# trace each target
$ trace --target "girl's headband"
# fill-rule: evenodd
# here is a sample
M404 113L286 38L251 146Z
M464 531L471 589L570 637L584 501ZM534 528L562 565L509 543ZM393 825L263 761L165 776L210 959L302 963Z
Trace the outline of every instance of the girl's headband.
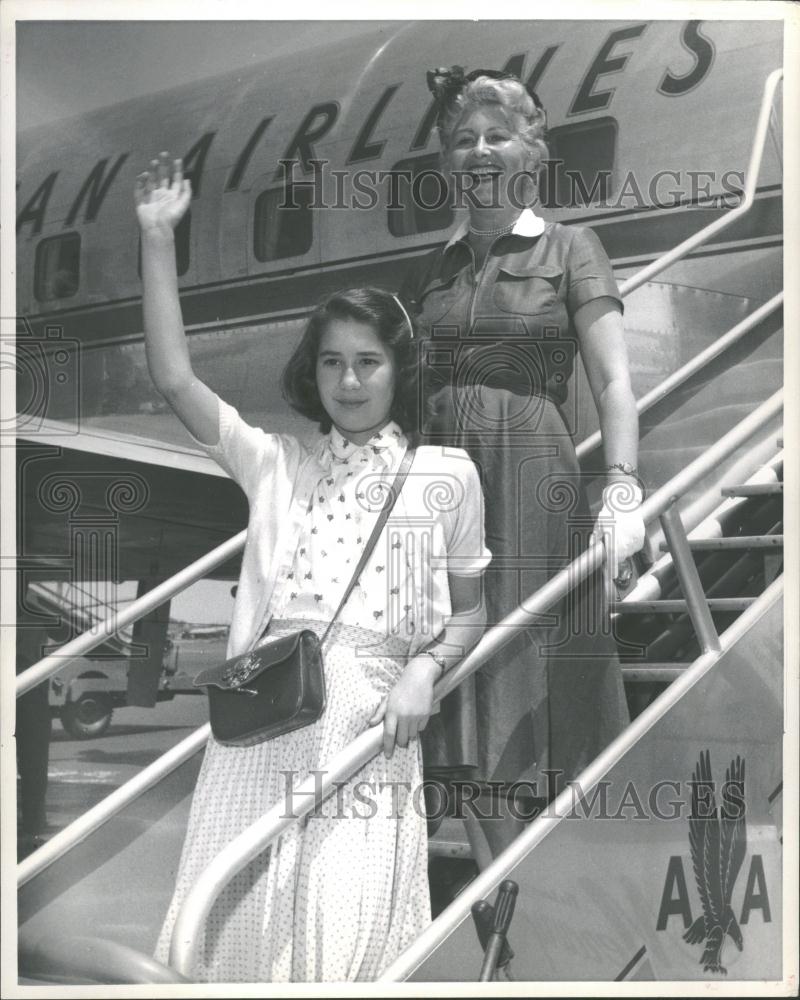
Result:
M414 327L410 317L406 309L400 299L396 295L392 294L393 299L402 313L408 326L411 339L414 339Z

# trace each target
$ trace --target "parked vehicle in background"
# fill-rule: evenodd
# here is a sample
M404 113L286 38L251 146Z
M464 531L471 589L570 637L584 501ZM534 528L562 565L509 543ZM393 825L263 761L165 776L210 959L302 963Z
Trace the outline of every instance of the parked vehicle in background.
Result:
M50 680L50 705L52 714L59 718L64 729L75 739L91 739L103 735L110 726L115 708L125 707L127 703L128 672L131 660L123 657L107 658L78 657L66 666ZM172 700L175 695L167 671L161 671L157 701Z
M102 735L109 729L115 709L127 706L128 673L132 661L123 655L79 657L66 666L50 680L50 704L52 714L60 719L64 729L75 739L92 739ZM203 690L193 686L193 679L200 671L225 659L229 625L196 626L177 622L172 636L166 640L156 702L172 700L176 694L202 694Z

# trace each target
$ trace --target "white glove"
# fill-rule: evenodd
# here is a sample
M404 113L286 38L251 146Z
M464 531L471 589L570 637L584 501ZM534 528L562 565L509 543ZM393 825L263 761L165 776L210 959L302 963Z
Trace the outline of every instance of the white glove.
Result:
M639 510L643 497L642 489L634 479L619 479L605 486L603 493L603 506L598 516L592 536L592 541L602 541L606 549L607 569L612 580L617 580L620 569L620 564L642 548L645 538L645 525Z

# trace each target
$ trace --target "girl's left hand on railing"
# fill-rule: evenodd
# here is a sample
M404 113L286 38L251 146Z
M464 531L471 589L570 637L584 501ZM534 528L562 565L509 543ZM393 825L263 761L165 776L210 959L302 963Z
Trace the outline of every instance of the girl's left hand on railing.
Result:
M626 478L607 484L603 492L603 506L598 516L592 536L592 541L602 541L606 550L606 563L608 575L614 582L628 582L619 580L621 564L641 549L645 539L645 525L639 511L643 497L642 487L632 479Z
M389 694L381 703L369 721L370 726L377 725L383 718L384 726L383 749L385 757L390 758L396 745L405 748L425 727L433 709L433 687L441 669L431 657L420 655L410 660Z

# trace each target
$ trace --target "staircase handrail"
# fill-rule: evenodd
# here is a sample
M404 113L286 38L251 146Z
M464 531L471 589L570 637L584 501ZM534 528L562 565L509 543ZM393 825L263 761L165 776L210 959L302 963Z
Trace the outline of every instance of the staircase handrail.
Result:
M19 697L66 666L70 661L90 651L130 623L142 617L205 576L234 556L244 547L246 536L245 528L133 602L125 609L117 612L99 622L95 632L86 632L67 643L18 675L16 679L16 696Z
M127 609L115 612L97 624L95 632L87 632L70 641L17 676L16 683L16 698L20 696L39 683L55 674L74 659L92 650L125 626L137 620L165 601L188 587L244 548L246 531L242 531L186 567L151 591L131 602ZM780 292L759 307L661 382L637 401L637 410L640 414L650 408L761 323L766 317L782 305L785 293ZM601 437L599 430L576 446L577 458L582 459L599 445Z
M783 304L785 292L781 291L767 301L714 341L636 401L637 413L642 414L654 406L725 351L740 340ZM576 448L576 456L580 462L601 444L601 432L597 430L581 442Z
M620 294L625 296L685 256L695 248L707 242L713 236L730 226L749 211L754 202L762 158L770 123L770 117L777 87L783 76L783 68L778 68L768 75L765 82L747 170L742 201L727 213L671 249L649 265L643 268L620 285Z
M115 603L101 598L96 598L89 588L77 583L71 583L72 589L77 592L77 596L71 592L67 595L58 590L59 583L52 584L48 581L35 581L29 584L28 593L34 599L44 604L48 602L56 608L59 614L67 614L72 616L75 627L79 629L78 618L83 618L92 622L84 631L91 631L102 621L98 609L114 614L121 603L130 603L134 598ZM121 627L115 634L116 645L122 649L132 643L131 629L124 631ZM79 603L79 597L89 597L93 599L90 604L83 605Z
M55 674L74 659L90 651L123 628L190 586L242 550L246 539L245 529L130 604L124 612L116 612L98 624L97 633L84 633L18 675L16 679L16 698ZM201 727L174 748L62 831L18 866L18 884L27 881L85 838L146 789L153 786L204 745L207 735L208 725ZM777 84L783 78L783 69L776 69L766 79L748 168L743 201L734 209L648 265L620 286L621 295L625 296L739 218L752 207ZM782 291L760 307L636 402L640 414L659 401L757 325L783 302ZM577 446L578 457L582 458L600 444L600 433L596 432ZM462 678L454 679L465 660L450 673L454 677L453 688ZM741 423L753 417L773 400L774 396ZM179 750L186 745L194 748L182 757ZM733 435L742 424L728 433Z
M243 548L246 532L241 532L133 603L125 612L113 614L99 625L100 634L87 640L85 634L66 644L56 653L44 658L17 677L16 690L17 697L51 676L72 659L89 651L126 625L136 620L197 580ZM620 285L620 294L624 297L634 290L741 217L752 207L776 89L783 76L783 69L779 68L770 73L766 79L748 167L743 199L738 206L670 250ZM579 459L598 445L601 436L596 432L577 447ZM643 398L651 400L645 405L636 404L639 413L662 397L659 385ZM666 392L689 377L690 372L676 382L671 381L679 374L675 373L661 384L671 383ZM777 296L760 308L776 308ZM193 570L200 565L207 568L199 575L194 575ZM213 556L223 550L226 555L215 562ZM734 333L735 328L721 338L722 340ZM179 587L172 584L176 579L181 581ZM238 544L230 549L226 548L238 540ZM704 363L717 355L711 353ZM711 345L699 357L715 347ZM727 341L721 351L733 341Z
M488 897L524 858L575 809L577 792L584 798L590 796L594 788L638 741L648 731L733 647L769 606L782 595L784 582L781 574L720 636L720 649L704 652L617 737L548 806L477 878L464 888L442 914L418 936L406 950L382 973L376 982L395 982L407 979L469 914L473 904Z
M203 747L210 730L206 723L145 768L140 774L135 776L47 841L43 846L28 856L18 867L18 885L24 884L82 841L142 793L155 785Z
M383 740L383 726L379 724L366 730L317 771L308 777L227 845L197 878L182 904L173 931L169 964L183 975L190 975L202 936L203 926L217 896L233 876L265 849L282 832L316 807L340 782L345 781L380 751ZM539 617L602 564L604 555L603 544L597 541L556 574L501 622L490 629L460 663L448 671L435 686L433 699L437 702L482 665L509 641L518 629L536 622ZM776 416L783 407L783 389L778 391L642 503L640 510L646 524L661 515L684 493ZM606 749L598 758L610 766L618 759ZM626 730L610 747L627 749Z
M17 867L17 886L21 887L88 837L146 791L155 786L204 747L210 734L210 723L205 723L136 774L53 836L19 863Z

